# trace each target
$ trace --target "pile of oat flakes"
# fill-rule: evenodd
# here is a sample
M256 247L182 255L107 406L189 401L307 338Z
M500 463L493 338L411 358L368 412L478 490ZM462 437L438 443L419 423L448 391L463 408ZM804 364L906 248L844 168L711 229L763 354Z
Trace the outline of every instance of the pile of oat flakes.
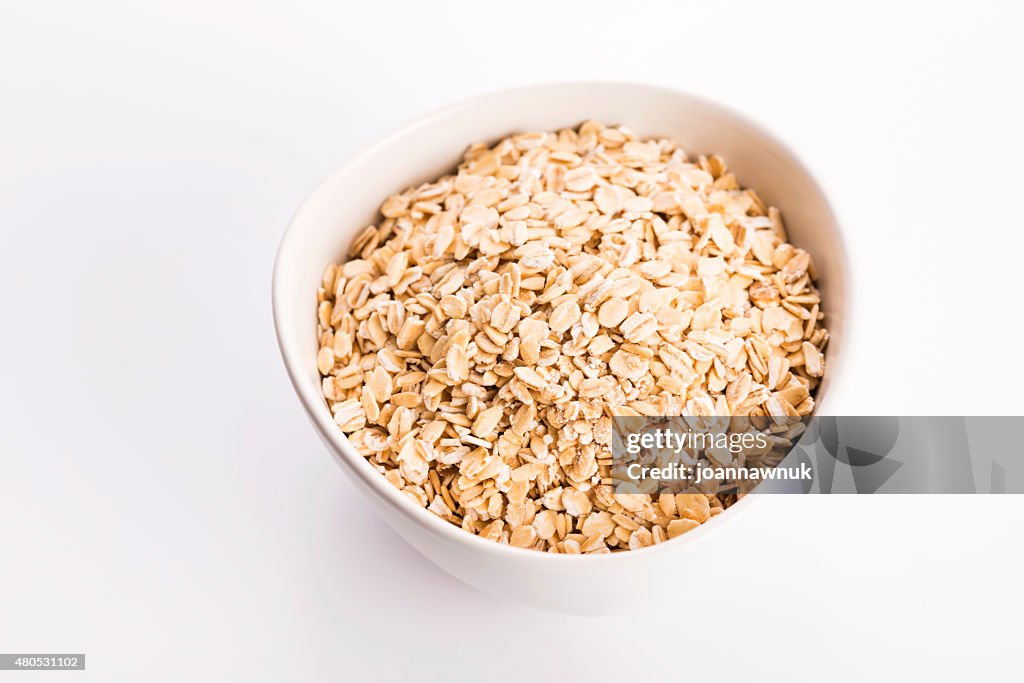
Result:
M642 140L626 128L586 122L577 130L528 133L470 147L456 173L390 197L381 208L382 220L358 236L345 263L327 266L319 294L319 368L333 417L352 443L390 482L437 515L479 536L516 546L563 553L599 553L644 547L690 531L732 503L731 497L698 493L616 494L609 480L612 415L809 415L815 407L812 395L823 373L826 338L808 254L789 244L778 210L765 206L752 190L741 188L719 156L690 158L670 140Z

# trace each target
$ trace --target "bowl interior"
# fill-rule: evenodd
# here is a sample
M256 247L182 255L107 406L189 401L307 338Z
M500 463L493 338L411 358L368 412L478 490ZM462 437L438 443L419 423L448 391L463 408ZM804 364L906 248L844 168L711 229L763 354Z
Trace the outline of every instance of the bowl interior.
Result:
M845 254L836 220L820 188L801 164L775 139L750 122L724 108L678 92L634 84L582 83L538 86L486 95L431 114L377 143L327 176L305 201L289 225L275 265L273 298L278 337L288 371L302 400L324 438L351 459L362 461L345 463L368 472L390 488L350 446L336 427L320 394L320 380L315 361L317 351L315 294L324 266L343 257L355 235L377 219L378 207L389 195L454 170L468 144L477 141L493 142L513 132L559 129L593 118L608 124L624 124L643 137L672 137L691 155L720 153L745 187L754 188L765 202L780 208L792 243L811 252L830 335L827 372L817 394L819 409L837 375L848 296Z

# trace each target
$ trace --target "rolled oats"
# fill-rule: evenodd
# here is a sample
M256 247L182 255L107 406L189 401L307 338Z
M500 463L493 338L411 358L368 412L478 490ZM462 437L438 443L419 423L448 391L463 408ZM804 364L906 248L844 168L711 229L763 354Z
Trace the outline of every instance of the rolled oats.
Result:
M641 140L630 130L590 121L578 129L513 135L492 146L471 145L456 173L391 196L381 206L381 221L359 233L345 262L326 266L317 299L319 351L315 360L334 419L354 445L387 480L439 517L492 541L567 555L647 548L696 528L736 501L735 497L692 493L624 493L609 486L612 417L632 415L803 416L814 411L814 391L825 372L826 331L809 253L789 244L780 212L740 185L719 156L690 158L670 139Z

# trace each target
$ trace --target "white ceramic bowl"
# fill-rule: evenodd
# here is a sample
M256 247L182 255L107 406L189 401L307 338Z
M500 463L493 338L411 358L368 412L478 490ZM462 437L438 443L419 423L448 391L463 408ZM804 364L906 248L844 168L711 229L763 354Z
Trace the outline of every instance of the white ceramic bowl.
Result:
M699 528L678 539L638 551L592 556L557 555L520 549L487 541L448 524L399 493L356 452L336 425L322 395L316 363L316 292L325 264L341 259L355 235L374 220L380 203L391 194L453 170L468 144L478 141L494 141L517 131L558 129L590 119L626 125L642 136L671 136L690 154L721 153L744 186L754 187L766 202L781 208L792 242L812 253L831 337L826 378L818 392L819 407L838 378L848 300L847 267L838 225L818 184L783 145L751 122L726 109L683 93L644 85L620 83L570 83L533 86L484 95L424 116L374 145L330 173L309 195L289 224L278 252L273 277L273 310L280 349L293 386L322 440L357 486L397 532L426 557L455 576L488 593L549 610L583 614L613 613L650 603L683 576L698 581L740 549L730 528L757 514L752 495Z

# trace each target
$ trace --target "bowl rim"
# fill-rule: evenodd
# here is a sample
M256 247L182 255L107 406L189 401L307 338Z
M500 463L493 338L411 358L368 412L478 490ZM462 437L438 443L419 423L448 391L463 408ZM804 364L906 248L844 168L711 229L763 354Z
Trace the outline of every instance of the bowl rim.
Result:
M574 555L538 551L495 542L463 530L415 503L391 484L357 451L329 417L323 396L307 382L300 353L282 322L282 313L288 305L283 294L284 265L299 238L299 224L315 198L337 177L358 166L396 139L433 124L462 110L478 106L490 100L545 91L591 88L645 91L690 102L733 120L774 145L805 175L824 202L836 229L835 244L842 271L840 278L843 291L843 326L842 353L835 354L829 365L829 385L843 375L844 359L849 356L850 330L853 309L848 250L834 205L816 176L790 146L746 115L716 101L674 88L640 82L611 80L584 80L547 82L492 90L461 99L414 117L364 146L329 171L304 198L287 224L275 257L272 281L272 309L277 342L289 379L309 418L340 464L363 481L371 493L401 513L418 527L448 543L506 560L572 566L576 569L601 565L646 562L658 556L679 552L703 540L736 516L737 508L748 511L756 501L769 494L751 494L681 537L633 551ZM819 415L821 403L836 390L832 387L814 411Z

